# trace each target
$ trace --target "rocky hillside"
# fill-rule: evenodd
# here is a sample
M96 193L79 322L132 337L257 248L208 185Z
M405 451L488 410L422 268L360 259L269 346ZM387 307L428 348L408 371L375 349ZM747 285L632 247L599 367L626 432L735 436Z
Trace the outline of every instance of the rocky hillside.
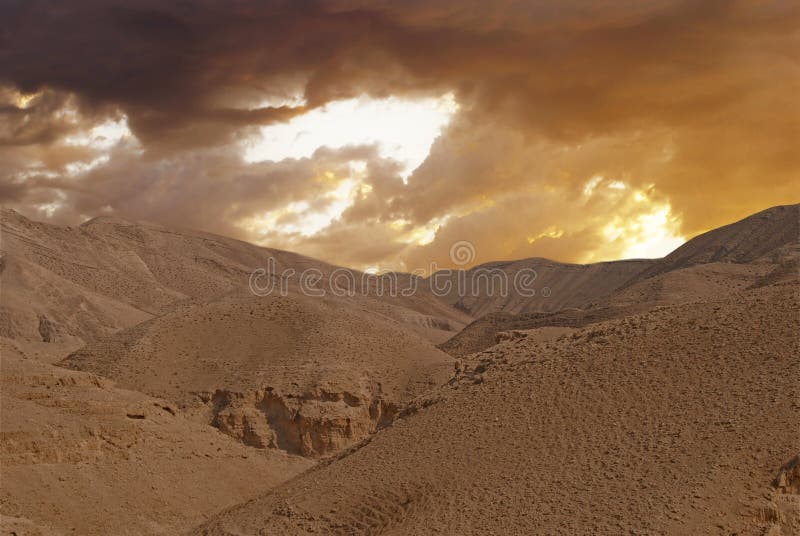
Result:
M439 347L458 358L494 345L500 332L510 330L529 329L545 326L583 326L600 321L645 311L658 306L702 301L751 287L796 280L800 258L800 238L798 234L799 204L768 209L734 224L701 235L691 240L663 259L648 261L621 261L604 264L603 271L615 275L606 279L607 284L593 283L598 290L592 298L585 292L579 306L557 308L554 312L535 304L557 296L556 287L552 287L551 297L528 298L521 312L514 313L499 305L496 297L481 297L473 302L483 308L501 308L500 312L489 313L472 322ZM598 264L583 267L586 274L601 274ZM555 265L546 277L558 277L562 265ZM638 268L624 275L620 268ZM562 273L566 281L574 280L568 273ZM582 281L594 282L594 275ZM570 299L576 294L572 291L566 298Z
M800 204L773 207L747 217L739 221L702 234L692 239L631 280L629 285L659 274L700 264L715 263L754 263L760 261L776 263L790 250L795 250L800 242Z
M798 534L800 515L791 462L798 451L797 423L800 418L797 376L799 288L795 283L730 293L727 297L695 304L665 307L649 312L545 337L525 332L467 360L460 378L428 396L434 403L377 434L371 441L261 497L225 512L193 532L198 535L313 534L661 534Z
M117 387L109 379L52 366L24 355L11 340L0 339L2 366L0 376L0 464L3 473L0 482L0 535L66 534L103 535L179 534L213 513L281 483L309 467L309 460L275 451L261 451L247 447L211 427L188 420L171 402Z
M61 365L111 378L124 387L171 400L178 408L252 446L277 448L309 457L337 452L392 421L401 405L450 379L454 367L452 358L399 322L340 299L319 299L296 296L268 296L225 300L199 305L188 305L87 346L69 356Z

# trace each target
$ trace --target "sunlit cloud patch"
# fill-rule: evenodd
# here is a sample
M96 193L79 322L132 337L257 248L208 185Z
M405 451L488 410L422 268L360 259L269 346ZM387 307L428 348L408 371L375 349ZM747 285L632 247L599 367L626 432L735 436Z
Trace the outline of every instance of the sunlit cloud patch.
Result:
M316 150L322 147L336 149L348 146L377 145L381 157L394 159L403 165L402 175L406 177L423 162L428 155L432 144L457 110L458 106L452 93L448 93L439 97L412 99L393 97L382 99L373 99L364 96L353 99L335 101L297 117L285 123L263 127L257 137L247 142L243 157L247 162L278 161L289 158L310 158Z

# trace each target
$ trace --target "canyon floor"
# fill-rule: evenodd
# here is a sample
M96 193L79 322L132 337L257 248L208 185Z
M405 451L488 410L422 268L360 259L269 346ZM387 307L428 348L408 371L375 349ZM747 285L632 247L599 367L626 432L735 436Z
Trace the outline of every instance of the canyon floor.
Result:
M200 232L100 217L74 228L30 221L14 211L2 210L0 271L0 534L165 534L239 535L276 534L648 534L791 535L800 533L800 205L775 207L692 239L665 258L575 265L534 258L488 265L510 276L533 267L551 296L437 295L423 277L414 295L385 295L379 278L356 272L354 294L311 297L298 280L286 280L286 293L254 296L249 286L252 272L272 257L277 270L315 270L317 288L335 283L337 267L309 258ZM479 277L478 266L459 275L469 281ZM396 273L395 281L409 283L413 276Z

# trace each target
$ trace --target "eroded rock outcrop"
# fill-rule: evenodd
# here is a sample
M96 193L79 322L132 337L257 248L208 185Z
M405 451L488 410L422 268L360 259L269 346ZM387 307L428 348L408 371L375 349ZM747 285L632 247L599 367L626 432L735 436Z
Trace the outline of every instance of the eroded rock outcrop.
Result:
M779 493L786 494L800 494L800 454L798 454L782 466L778 474L773 483L773 485Z
M199 394L202 401L208 405L211 411L211 424L247 445L259 448L273 448L309 457L323 456L346 448L392 422L398 413L397 405L371 393L332 392L319 388L300 395L281 393L271 387L245 393L222 390Z

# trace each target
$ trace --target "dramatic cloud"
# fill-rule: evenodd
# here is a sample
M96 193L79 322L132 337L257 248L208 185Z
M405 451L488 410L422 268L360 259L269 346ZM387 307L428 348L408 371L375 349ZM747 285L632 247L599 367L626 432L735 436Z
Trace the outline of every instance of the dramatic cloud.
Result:
M451 242L470 239L478 248L478 261L535 255L582 262L623 256L660 254L684 237L772 205L798 201L800 95L800 6L782 1L526 1L254 0L181 2L82 0L71 2L12 0L0 4L0 201L33 217L73 223L103 213L211 230L360 267L415 268L435 260L445 266ZM454 103L448 112L431 121L401 121L403 108L395 108L371 122L335 120L351 145L322 141L336 148L315 148L309 140L330 139L313 131L329 104L357 98L369 115L381 114L383 103ZM409 174L418 162L394 160L428 145L425 141L410 149L386 147L410 138L385 134L391 128L417 128L423 141L441 132L423 163ZM265 127L304 138L302 156L263 145ZM269 160L252 157L257 144Z

